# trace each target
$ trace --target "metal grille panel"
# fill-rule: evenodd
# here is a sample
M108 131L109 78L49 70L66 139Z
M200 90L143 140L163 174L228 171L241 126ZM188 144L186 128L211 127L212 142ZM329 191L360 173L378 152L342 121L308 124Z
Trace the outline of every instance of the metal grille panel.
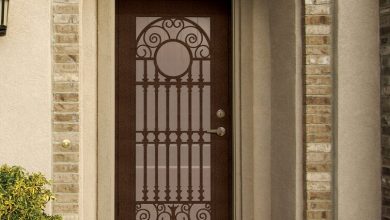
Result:
M211 163L210 159L211 149L211 137L206 131L210 129L211 79L210 18L202 17L136 17L137 46L136 63L136 220L164 220L181 219L186 220L211 219Z

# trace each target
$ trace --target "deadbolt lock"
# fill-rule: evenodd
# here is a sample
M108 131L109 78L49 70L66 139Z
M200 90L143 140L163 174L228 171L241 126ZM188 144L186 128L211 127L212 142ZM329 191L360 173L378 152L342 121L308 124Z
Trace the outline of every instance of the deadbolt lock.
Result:
M220 118L224 118L225 116L226 115L224 110L220 109L216 112L217 117Z

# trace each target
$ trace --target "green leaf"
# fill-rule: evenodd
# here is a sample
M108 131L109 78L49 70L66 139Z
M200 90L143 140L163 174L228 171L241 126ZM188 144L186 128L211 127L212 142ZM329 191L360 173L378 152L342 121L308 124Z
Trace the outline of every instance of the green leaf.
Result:
M55 199L53 193L47 188L50 186L51 182L45 178L45 176L40 173L28 173L23 167L3 165L0 168L0 220L60 220L63 218L59 216L52 216L48 215L43 211L47 203Z

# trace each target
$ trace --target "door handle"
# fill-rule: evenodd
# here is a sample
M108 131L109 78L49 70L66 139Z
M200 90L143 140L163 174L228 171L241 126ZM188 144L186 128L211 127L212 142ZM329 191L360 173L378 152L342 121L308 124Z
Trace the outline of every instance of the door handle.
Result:
M217 135L222 137L223 136L226 134L226 129L224 127L220 127L216 129L211 129L207 131L208 133L217 134Z

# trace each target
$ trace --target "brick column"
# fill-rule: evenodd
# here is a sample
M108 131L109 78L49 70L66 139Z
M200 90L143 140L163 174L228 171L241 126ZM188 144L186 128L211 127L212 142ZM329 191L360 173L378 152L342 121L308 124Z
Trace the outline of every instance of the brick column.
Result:
M333 126L332 119L333 90L332 51L332 26L333 16L331 8L332 4L332 0L305 0L305 8L304 12L305 16L304 47L305 58L304 79L304 117L305 133L304 140L306 152L305 164L306 174L306 220L323 219L332 219L332 205L333 201L332 196L332 175L333 169L332 150L333 152L332 139Z
M62 215L64 220L71 219L78 219L79 207L79 0L53 0L52 3L52 61L53 65L52 74L53 111L52 115L53 149L53 173L54 185L53 190L57 199L53 204L53 213ZM65 139L69 139L71 143L70 147L64 148L61 143Z

